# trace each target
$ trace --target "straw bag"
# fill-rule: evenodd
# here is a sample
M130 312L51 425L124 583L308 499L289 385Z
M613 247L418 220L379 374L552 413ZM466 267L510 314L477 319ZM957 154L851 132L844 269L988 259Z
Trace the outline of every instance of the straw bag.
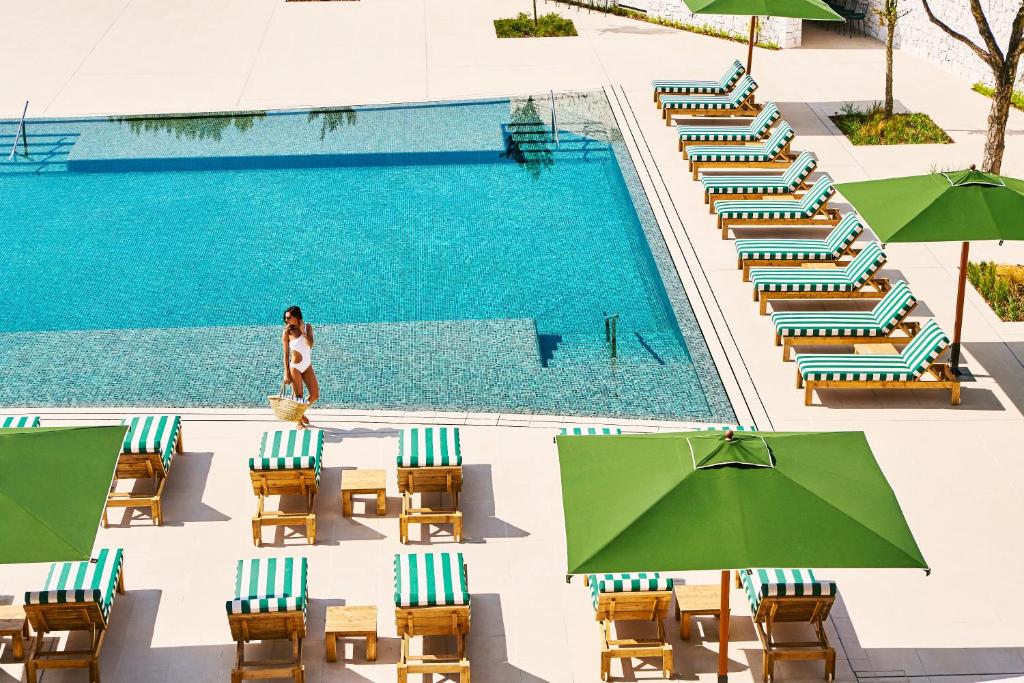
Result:
M300 422L309 406L308 402L303 398L298 398L294 396L294 391L289 395L285 394L286 383L282 383L278 395L269 395L268 400L275 415L279 419L283 421L294 422Z

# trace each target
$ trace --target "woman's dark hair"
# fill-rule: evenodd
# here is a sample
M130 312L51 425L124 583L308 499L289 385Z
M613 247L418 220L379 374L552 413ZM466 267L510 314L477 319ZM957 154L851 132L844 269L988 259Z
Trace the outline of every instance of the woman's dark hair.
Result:
M289 315L301 321L303 318L301 310L299 306L290 306L284 311L283 318L286 320Z

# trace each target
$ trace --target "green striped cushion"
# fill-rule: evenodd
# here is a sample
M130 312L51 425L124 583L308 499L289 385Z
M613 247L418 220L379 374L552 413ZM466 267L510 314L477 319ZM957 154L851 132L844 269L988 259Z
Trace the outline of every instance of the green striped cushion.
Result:
M462 553L429 553L395 554L394 559L394 602L397 607L435 606L450 606L469 605L470 598Z
M698 431L757 431L756 426L750 425L714 425L710 426L704 426Z
M40 417L35 415L0 415L0 428L33 428L40 426Z
M665 591L672 589L673 583L671 578L663 577L657 572L638 572L636 573L602 574L595 574L589 575L589 585L594 609L597 609L600 594L605 593Z
M652 85L656 93L694 94L718 94L726 92L742 75L745 71L743 64L736 59L718 81L700 80L653 80Z
M824 381L910 381L919 379L927 369L941 354L949 344L949 339L934 320L930 320L899 355L878 354L874 355L842 354L817 355L801 354L796 357L799 372L805 380Z
M173 456L176 439L180 426L181 417L170 415L148 415L146 416L130 416L123 419L121 424L129 427L124 439L121 449L123 453L138 454L159 453L165 469L169 469Z
M818 580L811 569L749 569L740 571L740 579L750 604L752 613L756 614L759 604L764 597L804 596L834 596L838 593L835 582Z
M757 291L780 292L846 292L859 290L885 262L886 256L877 242L870 242L847 266L830 270L822 270L793 267L767 267L750 269L750 277Z
M839 222L826 238L825 243L833 252L837 257L853 244L862 233L864 228L859 216L856 213L850 212L843 215Z
M323 440L323 431L316 429L284 430L263 433L259 456L249 459L249 468L254 471L279 470L314 469L318 481L321 469Z
M856 214L847 213L824 240L812 239L773 239L769 238L737 239L735 243L738 258L745 260L834 260L839 258L843 253L859 236L863 231L863 226Z
M917 302L905 281L898 281L871 311L803 312L792 311L776 312L771 316L778 335L786 337L856 336L871 337L886 337L895 329L896 325L903 321Z
M817 159L809 152L803 151L782 175L702 175L701 182L704 190L708 195L719 194L792 194L817 166Z
M110 610L116 591L116 586L123 567L123 549L100 549L93 560L81 562L67 562L51 564L42 591L26 592L25 597L25 604L82 603L98 602L105 621L109 616Z
M687 159L692 162L765 162L774 160L781 151L794 137L794 132L788 123L783 121L764 142L758 145L738 146L734 145L712 146L695 146L687 149Z
M564 427L560 428L560 435L621 435L622 431L620 428L607 426L595 426L573 425L575 426Z
M399 437L399 450L396 460L398 467L427 467L460 466L462 462L459 427L418 427L401 430Z
M737 126L701 126L683 125L677 127L678 138L682 141L744 141L753 142L759 140L779 117L780 113L775 103L768 103L765 107L750 124Z
M305 611L307 603L307 558L283 557L239 560L236 567L234 598L226 602L226 609L229 614L267 613L289 611Z
M810 218L831 198L835 191L828 176L823 176L798 200L777 200L773 199L720 201L715 204L715 211L719 218L754 219L789 219Z
M662 107L668 109L687 109L702 110L735 109L757 89L757 83L748 75L744 75L737 84L733 91L727 95L713 96L676 96L662 97Z

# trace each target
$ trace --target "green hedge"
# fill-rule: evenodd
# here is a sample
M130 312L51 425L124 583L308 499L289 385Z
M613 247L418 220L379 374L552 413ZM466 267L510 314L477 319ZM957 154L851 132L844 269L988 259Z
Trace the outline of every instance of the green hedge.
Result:
M526 13L519 13L517 17L493 20L497 37L502 38L547 37L565 37L578 35L572 20L553 13L539 16L536 25L531 16Z

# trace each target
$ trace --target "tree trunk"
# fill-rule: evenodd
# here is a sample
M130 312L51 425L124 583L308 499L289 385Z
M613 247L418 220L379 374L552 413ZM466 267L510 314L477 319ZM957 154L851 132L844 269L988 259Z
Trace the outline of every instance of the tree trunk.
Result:
M1006 128L1016 72L1016 68L1005 68L996 74L992 102L988 118L988 127L982 167L988 173L999 174L1004 153Z
M533 0L533 13L534 23L536 27L538 25L537 4L536 0Z
M885 118L891 118L894 112L893 83L893 57L894 41L896 26L896 22L894 17L890 17L887 23L886 50L886 66L885 89L884 114Z

